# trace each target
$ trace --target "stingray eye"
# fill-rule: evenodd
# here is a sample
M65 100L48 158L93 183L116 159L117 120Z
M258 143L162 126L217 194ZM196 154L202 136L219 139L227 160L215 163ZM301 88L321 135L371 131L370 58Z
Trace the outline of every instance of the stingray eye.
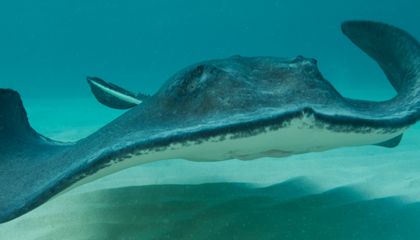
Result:
M303 56L299 55L297 56L292 60L291 59L291 63L297 63L303 60Z
M184 96L196 89L199 84L199 80L202 75L204 71L204 67L203 65L199 65L188 74L186 76L183 80L180 86L178 93L180 96Z
M202 65L200 65L196 67L196 70L199 75L201 75L203 72L204 66Z

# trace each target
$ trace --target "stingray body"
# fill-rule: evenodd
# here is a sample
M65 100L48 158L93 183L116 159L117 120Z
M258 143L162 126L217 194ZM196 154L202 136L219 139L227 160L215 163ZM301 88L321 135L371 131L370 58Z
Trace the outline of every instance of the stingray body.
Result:
M14 90L0 89L0 222L9 221L37 207L53 197L71 189L109 174L137 165L164 159L179 158L195 161L218 161L232 159L250 160L262 157L281 157L342 147L374 144L390 147L398 145L403 132L413 126L420 118L420 76L420 47L417 41L404 31L386 24L362 21L351 21L342 24L343 32L358 46L377 61L398 93L395 98L380 103L343 98L322 76L317 68L315 60L299 56L291 59L270 57L247 58L238 56L225 59L200 62L183 69L168 80L157 93L150 97L132 94L114 85L110 85L97 79L90 84L101 90L94 95L107 97L103 103L118 108L135 107L88 137L74 143L60 143L41 136L30 127L20 97Z

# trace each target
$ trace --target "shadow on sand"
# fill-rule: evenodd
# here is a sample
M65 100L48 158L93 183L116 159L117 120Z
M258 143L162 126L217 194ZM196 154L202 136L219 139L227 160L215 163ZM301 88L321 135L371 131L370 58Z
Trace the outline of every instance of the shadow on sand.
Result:
M212 183L197 185L156 185L116 188L63 196L53 203L61 205L62 212L53 212L47 215L21 219L20 230L26 226L33 228L52 227L42 233L41 239L186 239L355 239L420 239L420 203L407 204L394 197L378 199L368 199L360 194L355 187L342 187L316 194L316 186L305 178L301 177L259 189L243 183Z

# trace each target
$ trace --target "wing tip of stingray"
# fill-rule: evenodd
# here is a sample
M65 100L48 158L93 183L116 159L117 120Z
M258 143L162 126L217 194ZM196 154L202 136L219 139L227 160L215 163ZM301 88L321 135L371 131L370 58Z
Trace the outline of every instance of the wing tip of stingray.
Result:
M124 97L128 99L136 99L134 94L126 90L111 83L106 82L100 78L87 76L86 79L91 88L91 90L97 101L106 106L115 109L119 109L123 110L131 108L138 105L138 104L128 101Z

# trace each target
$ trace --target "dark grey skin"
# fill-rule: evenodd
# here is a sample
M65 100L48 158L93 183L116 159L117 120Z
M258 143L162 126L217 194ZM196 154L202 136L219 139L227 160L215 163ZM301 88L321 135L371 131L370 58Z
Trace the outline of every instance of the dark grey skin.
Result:
M133 93L111 83L103 81L102 79L94 77L87 77L87 81L91 88L92 92L98 101L103 104L111 108L118 109L128 109L138 105L150 97L151 96L139 93ZM108 92L104 90L105 88ZM112 93L117 93L113 95Z
M418 42L407 33L394 27L380 23L360 21L342 23L342 30L353 42L377 61L398 93L394 99L382 102L371 102L343 98L319 72L314 59L298 57L292 59L269 57L248 58L239 56L226 59L207 61L192 65L182 70L169 79L157 93L88 137L75 143L60 143L39 135L30 126L18 93L9 89L0 89L0 222L9 221L28 212L61 193L111 173L136 165L168 158L181 158L197 161L218 161L236 158L247 160L263 156L279 157L318 150L322 151L337 147L373 144L390 147L398 145L403 132L419 121L420 117L418 92L420 88L420 47ZM278 134L278 147L258 148L261 141L271 134ZM305 142L308 137L307 133L313 131L321 139L325 137L325 145L320 146ZM277 143L268 139L264 146ZM285 143L282 137L295 139ZM235 151L244 153L235 155Z

